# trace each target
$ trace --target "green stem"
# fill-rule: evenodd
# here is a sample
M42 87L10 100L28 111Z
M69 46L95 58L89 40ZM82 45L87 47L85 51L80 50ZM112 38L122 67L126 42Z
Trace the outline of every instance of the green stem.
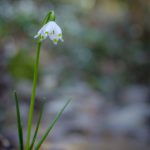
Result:
M32 92L30 106L29 114L28 123L27 133L26 144L26 150L29 150L30 141L31 131L32 122L34 109L35 98L36 92L37 81L38 73L39 58L40 54L41 42L38 42L38 44L36 54L36 59L34 69L34 76L33 83Z

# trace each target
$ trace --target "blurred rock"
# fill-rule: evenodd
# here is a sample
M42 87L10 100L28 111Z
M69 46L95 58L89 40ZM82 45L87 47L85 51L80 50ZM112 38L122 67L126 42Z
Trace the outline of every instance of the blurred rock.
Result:
M148 136L149 135L146 135L149 133L144 131L147 130L147 127L145 123L148 116L150 116L150 107L145 104L138 104L134 105L130 105L123 108L122 108L115 110L108 114L108 117L106 119L106 123L107 125L115 135L115 133L126 135L124 134L130 133L134 135L135 137L138 136L141 140L144 139L146 140Z
M101 123L103 119L103 114L105 103L103 96L97 92L93 91L89 86L83 83L76 83L76 85L62 88L58 91L57 92L59 96L56 96L54 100L47 103L45 108L46 110L45 121L46 125L49 121L48 117L49 118L54 118L69 98L72 98L72 100L68 106L63 113L56 126L56 129L52 137L55 139L60 139L64 137L69 137L74 135L81 136L96 136L100 134L102 124Z
M142 144L135 142L131 140L123 139L119 139L114 138L110 139L101 139L97 140L93 139L75 139L63 140L62 142L52 143L54 144L46 142L42 147L42 150L56 150L54 149L59 150L144 150L149 150L150 147L142 145Z
M139 103L146 103L148 101L149 97L149 91L148 87L139 85L132 85L130 86L129 86L123 89L121 93L120 94L120 98L123 102L123 103L127 105L131 105Z
M14 146L7 138L0 134L0 150L17 150Z

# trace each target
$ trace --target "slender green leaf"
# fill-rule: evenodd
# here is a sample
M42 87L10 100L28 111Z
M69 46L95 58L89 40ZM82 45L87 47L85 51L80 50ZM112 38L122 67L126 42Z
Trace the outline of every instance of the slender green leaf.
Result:
M47 137L50 132L53 128L62 114L65 109L69 103L70 103L71 99L69 99L60 111L56 116L53 121L49 126L45 133L44 134L42 138L39 142L35 148L35 150L39 150L41 146Z
M37 124L34 135L32 141L30 148L30 150L32 150L34 146L34 145L37 135L41 121L43 114L44 108L44 104L43 102L42 106L39 116Z
M14 91L14 96L16 104L16 108L17 118L18 132L20 146L20 150L23 150L24 149L23 145L24 147L23 140L23 133L21 121L20 115L19 104L18 97L16 91Z

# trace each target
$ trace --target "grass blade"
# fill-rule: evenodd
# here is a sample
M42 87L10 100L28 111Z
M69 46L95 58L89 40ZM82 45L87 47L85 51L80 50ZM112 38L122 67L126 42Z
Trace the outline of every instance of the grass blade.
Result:
M35 148L35 150L39 150L41 146L47 137L50 132L53 128L60 117L65 109L69 103L70 103L71 99L69 99L60 111L56 116L53 121L48 128L44 134L42 138L39 142Z
M16 108L17 118L18 132L20 146L20 150L23 150L24 149L23 145L24 147L23 140L23 133L21 121L20 115L19 104L18 97L16 91L14 91L14 96L16 104Z
M30 148L30 150L32 150L34 146L34 145L37 135L41 121L43 115L44 109L44 104L43 102L42 106L39 116L37 124L34 135L32 141Z

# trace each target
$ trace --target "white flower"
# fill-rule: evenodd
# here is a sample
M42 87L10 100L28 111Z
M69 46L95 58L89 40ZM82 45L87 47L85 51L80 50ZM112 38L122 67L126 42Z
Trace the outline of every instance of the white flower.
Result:
M57 44L60 39L63 43L62 32L61 28L55 23L57 22L51 21L50 21L42 27L38 32L37 35L34 36L34 38L40 37L40 40L43 40L47 38L47 37L51 38L49 39L52 40L54 44Z

